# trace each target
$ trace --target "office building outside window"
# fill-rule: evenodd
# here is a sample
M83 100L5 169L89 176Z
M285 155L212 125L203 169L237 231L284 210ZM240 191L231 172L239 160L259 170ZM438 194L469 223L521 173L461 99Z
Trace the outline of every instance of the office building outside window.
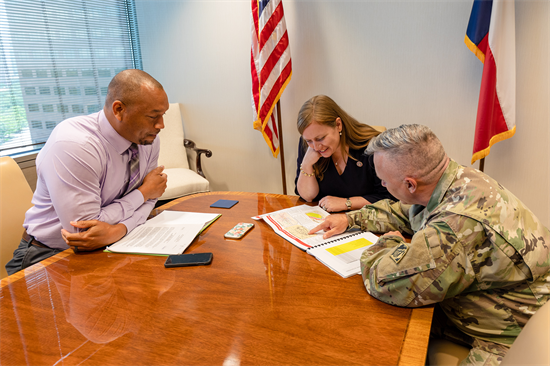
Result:
M60 0L52 1L30 0L0 0L0 155L11 155L31 152L41 148L55 126L65 119L79 115L93 113L103 108L108 84L115 74L125 69L142 68L134 0Z

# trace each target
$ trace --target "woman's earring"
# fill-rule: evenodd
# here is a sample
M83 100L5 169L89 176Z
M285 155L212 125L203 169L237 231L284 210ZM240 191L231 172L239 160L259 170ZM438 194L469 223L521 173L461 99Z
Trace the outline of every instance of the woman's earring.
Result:
M342 136L342 132L340 130L339 135Z

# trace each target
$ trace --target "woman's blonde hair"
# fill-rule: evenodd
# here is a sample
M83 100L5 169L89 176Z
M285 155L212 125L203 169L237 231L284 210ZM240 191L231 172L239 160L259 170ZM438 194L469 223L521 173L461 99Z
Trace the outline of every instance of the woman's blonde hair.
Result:
M302 135L304 131L311 123L315 122L332 128L336 128L336 119L340 118L342 122L342 129L340 137L340 147L343 158L346 153L346 145L352 149L358 150L367 146L371 138L380 134L380 132L369 125L360 123L354 118L348 114L335 102L330 97L323 95L317 95L304 103L299 112L297 122L298 131ZM325 158L321 157L313 166L315 176L322 180L329 163L329 158ZM307 150L307 143L303 139L303 145L304 151Z

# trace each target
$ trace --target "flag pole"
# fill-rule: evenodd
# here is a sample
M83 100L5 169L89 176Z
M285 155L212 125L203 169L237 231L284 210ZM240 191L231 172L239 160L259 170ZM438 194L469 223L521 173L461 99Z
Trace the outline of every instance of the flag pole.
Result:
M479 169L482 173L483 171L484 173L484 166L485 158L482 158L481 160L480 158Z
M285 195L287 194L286 177L285 169L284 148L283 138L282 121L280 104L280 100L276 103L277 117L277 123L279 135L279 142L280 156L281 170L282 178L283 194Z

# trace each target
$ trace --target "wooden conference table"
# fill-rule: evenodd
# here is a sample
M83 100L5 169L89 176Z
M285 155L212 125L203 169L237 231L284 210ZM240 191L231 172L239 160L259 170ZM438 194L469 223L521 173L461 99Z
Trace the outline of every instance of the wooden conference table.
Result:
M279 365L424 365L433 308L409 309L387 305L368 295L359 276L343 279L316 260L280 237L264 222L255 222L255 228L240 240L224 239L223 235L238 222L253 222L252 216L306 203L295 196L229 192L212 192L180 198L160 208L193 212L222 213L221 217L196 239L185 253L212 252L214 259L210 266L164 269L165 257L115 254L100 251L75 254L70 249L1 281L0 308L0 365ZM236 199L240 202L231 209L213 209L208 206L219 199Z

